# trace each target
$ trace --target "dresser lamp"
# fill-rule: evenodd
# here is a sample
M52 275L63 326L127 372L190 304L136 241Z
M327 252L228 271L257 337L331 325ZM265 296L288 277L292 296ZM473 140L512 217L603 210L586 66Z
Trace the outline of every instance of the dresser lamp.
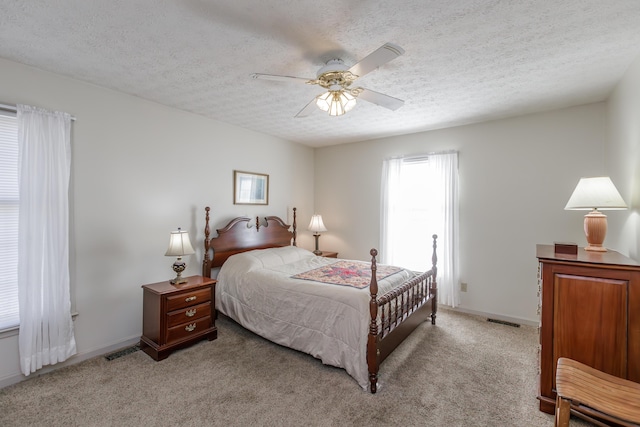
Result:
M320 236L320 232L328 231L324 225L321 215L314 214L311 219L308 230L312 231L315 238L315 247L314 254L320 255L323 253L319 249L318 244L318 240Z
M181 258L186 255L190 255L195 253L190 241L189 236L187 231L182 231L179 227L177 231L172 231L170 235L170 240L169 247L164 256L173 256L177 258L172 267L177 275L170 283L175 285L188 282L186 279L182 278L181 274L186 268L186 264Z
M627 206L616 188L609 177L591 177L589 178L581 178L565 207L565 210L591 210L588 214L584 216L584 230L588 244L584 249L588 251L607 252L606 248L602 246L607 230L607 216L599 210L620 210L627 209Z

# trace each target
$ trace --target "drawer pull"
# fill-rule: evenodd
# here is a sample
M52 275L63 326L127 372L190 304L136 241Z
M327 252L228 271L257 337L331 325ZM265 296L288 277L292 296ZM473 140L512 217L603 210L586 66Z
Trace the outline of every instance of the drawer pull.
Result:
M191 297L187 297L185 300L185 302L188 302L195 301L197 297L195 296L189 296Z
M192 323L194 324L190 324L186 326L185 325L185 330L189 332L191 332L196 329L196 323Z
M187 310L185 313L187 317L193 317L196 313L196 309L189 309L191 310Z

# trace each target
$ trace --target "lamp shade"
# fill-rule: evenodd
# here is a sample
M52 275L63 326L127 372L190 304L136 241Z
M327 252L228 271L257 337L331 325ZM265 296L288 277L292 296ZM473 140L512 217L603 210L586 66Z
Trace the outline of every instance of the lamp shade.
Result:
M179 227L177 231L172 231L170 235L170 240L169 247L164 256L173 256L180 257L186 255L190 255L195 253L190 241L189 236L187 231L182 231Z
M328 112L329 115L334 116L342 115L351 110L356 104L356 98L348 92L341 90L331 90L316 97L316 105L322 110Z
M565 210L591 210L595 209L604 210L619 210L628 208L626 204L618 191L609 177L593 177L589 178L581 178L565 207Z
M321 232L328 231L325 226L322 219L322 216L318 214L314 214L312 217L309 225L308 230L312 231L316 233Z

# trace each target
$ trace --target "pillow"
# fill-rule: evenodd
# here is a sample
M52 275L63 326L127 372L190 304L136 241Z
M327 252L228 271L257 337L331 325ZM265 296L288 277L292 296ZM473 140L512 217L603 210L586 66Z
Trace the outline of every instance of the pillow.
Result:
M295 246L287 246L285 247L281 247L250 251L246 253L253 257L261 263L262 267L269 267L291 263L306 258L315 256L312 252Z
M294 246L282 247L254 250L233 255L227 259L221 268L221 272L228 274L240 274L260 268L282 265L290 263L306 258L315 257L313 252Z

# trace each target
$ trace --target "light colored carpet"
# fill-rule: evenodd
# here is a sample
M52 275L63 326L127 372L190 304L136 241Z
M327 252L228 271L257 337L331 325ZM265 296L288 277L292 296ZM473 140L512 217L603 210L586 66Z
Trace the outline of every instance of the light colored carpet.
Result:
M525 326L518 328L486 322L486 319L441 309L436 327L426 321L381 365L381 387L375 396L363 391L345 371L324 365L310 356L275 345L247 331L225 318L218 319L219 338L212 342L204 341L189 348L175 352L164 361L156 362L140 351L109 361L102 357L58 370L0 390L0 426L115 426L138 425L177 426L537 426L553 426L553 416L538 412L537 389L537 329ZM572 426L589 425L578 420L572 420Z

